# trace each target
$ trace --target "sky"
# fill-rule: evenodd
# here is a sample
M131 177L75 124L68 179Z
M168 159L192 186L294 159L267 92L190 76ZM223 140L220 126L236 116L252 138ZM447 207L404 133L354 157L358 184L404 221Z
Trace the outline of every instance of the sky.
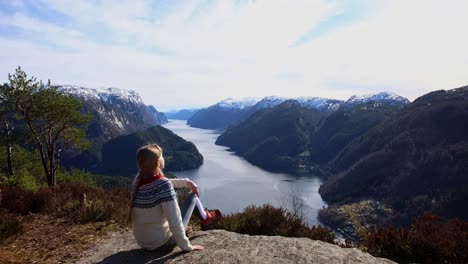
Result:
M63 0L0 0L0 82L6 82L10 74L20 65L29 75L45 81L49 79L55 84L70 84L93 88L114 87L137 91L145 103L154 105L159 111L208 106L226 98L261 97L273 95L286 97L313 96L341 99L346 99L353 95L387 91L395 92L412 100L430 91L460 87L468 84L468 20L466 16L468 1L464 0L341 0L240 0L232 1L199 0L109 1Z

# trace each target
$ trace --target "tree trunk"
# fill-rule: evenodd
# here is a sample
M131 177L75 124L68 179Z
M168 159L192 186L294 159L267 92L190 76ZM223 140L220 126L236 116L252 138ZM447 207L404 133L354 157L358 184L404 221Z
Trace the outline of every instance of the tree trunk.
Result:
M44 153L43 145L40 143L38 143L38 148L40 153L41 159L41 160L45 174L48 186L51 187L53 187L55 183L54 182L52 178L52 176L48 169L46 157L45 158L46 153Z
M49 172L52 185L53 187L56 183L56 182L55 163L55 151L53 146L51 146L51 151L48 152L49 156L48 155L49 161Z
M7 152L7 156L8 172L10 177L14 175L13 167L12 162L12 153L11 138L10 133L11 135L11 130L9 129L8 122L6 119L4 122L4 126L6 135L7 145L6 143Z

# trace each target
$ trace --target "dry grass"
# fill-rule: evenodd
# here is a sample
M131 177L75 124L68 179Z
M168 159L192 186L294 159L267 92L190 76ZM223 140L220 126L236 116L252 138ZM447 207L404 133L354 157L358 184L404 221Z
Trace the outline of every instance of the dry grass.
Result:
M0 247L0 263L68 263L78 258L81 252L92 247L99 238L105 236L108 231L121 230L122 228L113 221L82 224L76 224L71 221L53 217L49 215L37 214L19 217L24 227L23 231L7 239Z

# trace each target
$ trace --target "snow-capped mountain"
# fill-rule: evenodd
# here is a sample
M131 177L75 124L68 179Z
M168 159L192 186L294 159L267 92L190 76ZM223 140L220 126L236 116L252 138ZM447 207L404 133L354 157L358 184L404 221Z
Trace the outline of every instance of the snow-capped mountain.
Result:
M346 105L350 106L372 102L376 102L389 104L394 105L402 105L410 103L408 99L398 95L392 92L385 91L385 92L376 93L361 95L355 95L349 98L345 103Z
M141 98L137 92L130 90L115 88L109 87L111 88L89 88L71 85L60 85L59 89L65 93L74 95L84 99L100 99L109 103L113 103L117 100L124 101L136 104L144 104Z
M344 109L349 109L357 105L374 102L373 106L377 107L383 105L401 106L409 103L409 100L391 92L381 92L379 93L353 96L346 101L335 99L315 97L303 97L291 98L275 96L268 96L260 100L253 98L234 99L230 98L226 99L208 107L200 110L189 119L187 123L191 126L201 128L222 130L231 125L234 125L248 118L254 113L262 109L274 107L288 100L292 100L296 101L303 107L329 113L336 111L341 107Z

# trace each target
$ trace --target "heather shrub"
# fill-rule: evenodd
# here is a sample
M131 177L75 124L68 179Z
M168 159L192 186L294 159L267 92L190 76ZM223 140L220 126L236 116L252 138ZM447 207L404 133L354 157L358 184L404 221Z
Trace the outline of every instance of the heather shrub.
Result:
M387 226L385 227L379 227L375 229L372 229L366 237L361 247L372 255L391 259L400 262L405 261L411 259L412 254L412 250L410 240L409 233L407 229L399 228L395 228L391 226Z
M120 224L124 224L127 212L129 201L129 191L125 189L118 189L106 190L81 184L58 184L52 188L46 187L41 188L37 192L27 191L18 187L7 187L2 188L2 198L1 207L12 213L18 214L39 213L50 214L79 223L83 223L113 220Z
M375 256L388 258L400 262L446 263L468 263L468 223L457 219L445 220L440 217L433 215L424 215L417 218L409 228L394 228L390 226L382 227L372 230L367 236L362 245L364 249Z
M17 186L9 186L11 187L0 186L0 188L2 191L2 199L0 207L5 209L12 213L16 214L20 214L24 215L31 211L34 203L34 192L25 190Z
M0 244L7 238L12 235L20 231L22 227L21 223L14 214L8 213L8 211L4 209L0 209Z
M36 197L37 207L38 211L55 215L61 217L69 219L75 222L82 223L113 220L121 224L124 223L127 211L129 201L129 194L128 190L122 189L118 189L106 190L80 184L61 184L51 188L44 188L37 192Z
M243 234L275 236L276 235L288 237L307 237L316 240L320 240L332 243L335 237L334 233L330 230L326 228L318 226L309 227L297 216L281 208L277 208L269 204L267 204L259 207L252 205L245 208L244 211L224 216L222 220L216 224L215 228L222 229Z

